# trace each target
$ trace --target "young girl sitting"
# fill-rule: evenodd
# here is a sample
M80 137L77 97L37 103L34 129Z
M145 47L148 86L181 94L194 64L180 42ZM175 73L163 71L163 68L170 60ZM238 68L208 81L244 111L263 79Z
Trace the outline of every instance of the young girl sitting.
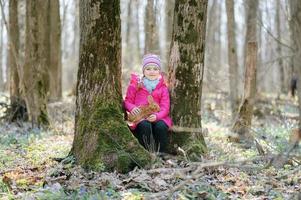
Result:
M160 58L156 55L152 54L148 54L143 57L143 63L142 67L143 73L143 77L140 79L138 75L132 74L130 84L129 84L124 102L125 109L133 116L137 116L141 115L143 110L141 108L149 104L150 99L159 106L159 111L153 113L144 118L137 122L131 124L130 127L140 144L144 146L147 150L152 151L167 152L168 136L168 130L171 126L172 122L169 116L170 105L170 101L169 92L166 84L161 74L161 65Z

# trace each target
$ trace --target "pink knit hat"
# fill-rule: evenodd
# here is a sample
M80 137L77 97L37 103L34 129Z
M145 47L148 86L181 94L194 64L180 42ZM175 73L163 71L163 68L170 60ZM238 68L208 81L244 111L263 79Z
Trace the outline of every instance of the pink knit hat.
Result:
M147 54L143 56L142 67L143 65L142 69L144 70L145 67L151 65L157 66L161 71L161 62L159 56L154 54Z

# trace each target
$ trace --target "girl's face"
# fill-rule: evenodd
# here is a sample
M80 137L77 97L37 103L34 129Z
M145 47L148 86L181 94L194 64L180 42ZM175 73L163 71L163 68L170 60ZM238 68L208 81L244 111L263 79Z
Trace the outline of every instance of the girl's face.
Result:
M151 65L147 66L144 69L143 73L146 78L150 80L155 80L159 78L160 76L160 70L157 66Z

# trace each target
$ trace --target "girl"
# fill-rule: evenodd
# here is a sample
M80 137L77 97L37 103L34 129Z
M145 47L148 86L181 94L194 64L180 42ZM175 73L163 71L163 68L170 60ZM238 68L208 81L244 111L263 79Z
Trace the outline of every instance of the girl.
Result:
M129 84L124 102L125 109L133 115L137 115L141 114L141 110L138 106L148 105L148 96L151 95L155 103L159 104L160 111L154 113L150 115L146 118L136 124L132 124L130 127L140 144L144 146L147 150L152 151L167 152L168 136L168 130L172 124L171 118L169 116L170 103L170 99L168 89L164 79L161 74L161 64L160 59L157 55L153 54L148 54L143 57L142 67L143 75L141 79L136 75L132 74L130 84Z

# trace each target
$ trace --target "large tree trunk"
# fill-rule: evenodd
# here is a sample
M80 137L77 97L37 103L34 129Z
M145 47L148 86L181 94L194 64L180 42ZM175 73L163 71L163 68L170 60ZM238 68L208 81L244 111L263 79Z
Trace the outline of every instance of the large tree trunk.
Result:
M300 82L301 78L301 1L297 0L289 0L291 19L290 23L290 27L292 34L294 54L293 59L293 64L294 68L296 71L298 79L298 84L297 91L298 95L299 111L299 129L301 126L301 86Z
M49 3L49 27L51 31L49 31L49 37L50 47L49 52L50 50L49 57L50 55L49 62L50 60L49 73L50 80L49 85L49 93L50 91L49 98L51 100L57 100L61 99L62 95L62 73L61 52L61 24L60 15L59 8L60 10L59 4L59 0L50 0Z
M201 131L201 116L200 112L204 63L205 41L206 26L207 6L207 1L205 0L194 1L194 4L188 1L184 1L176 0L175 7L173 34L171 48L169 76L171 91L171 99L172 103L171 108L171 115L174 122L174 131L172 139L172 143L182 147L187 150L188 154L194 153L198 154L206 152L207 148Z
M84 1L80 1L80 29L81 33L80 46L80 58L78 75L76 105L75 126L75 134L71 153L76 157L77 162L84 167L96 170L101 170L105 167L106 170L117 170L123 172L131 170L134 165L143 166L149 163L150 158L149 154L137 141L129 130L123 119L122 110L121 75L121 36L120 13L120 0L114 0L109 3L105 3L101 0L88 0Z
M156 21L155 9L156 9L154 5L154 0L147 0L145 22L145 46L144 53L154 53L159 54L160 52L159 45L158 30Z
M49 79L48 74L48 56L47 45L48 37L46 26L47 28L47 14L48 2L45 2L45 0L26 0L26 40L25 44L26 48L25 56L24 75L24 89L26 105L29 115L29 119L33 124L42 125L49 125L47 110L47 96L46 92L48 87L48 83Z
M20 80L18 70L18 64L20 60L19 53L19 34L18 11L18 0L10 0L9 3L9 40L9 47L8 64L10 72L9 82L10 90L10 101L11 107L9 111L9 121L13 121L21 119L22 120L26 120L27 116L25 108L25 102L21 95Z
M230 85L229 83L230 89L230 101L232 113L232 117L233 119L237 111L238 107L238 103L239 99L238 94L238 64L236 46L235 22L234 17L234 4L233 0L226 0L227 21L228 35L228 52L229 72L229 79Z

